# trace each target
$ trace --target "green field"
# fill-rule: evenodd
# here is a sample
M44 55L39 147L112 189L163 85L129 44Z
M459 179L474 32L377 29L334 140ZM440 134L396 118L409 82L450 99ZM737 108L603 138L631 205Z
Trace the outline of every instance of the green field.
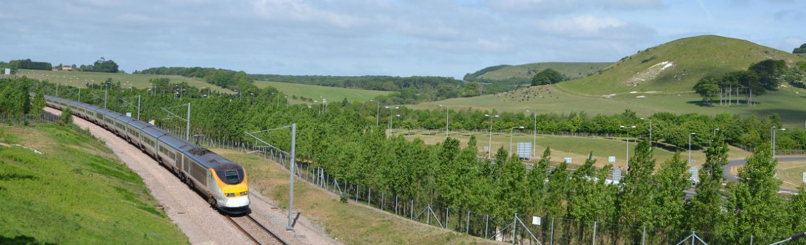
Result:
M559 62L542 62L540 63L533 63L520 65L510 66L481 74L478 78L494 80L500 80L512 78L525 78L530 80L536 73L549 68L557 71L570 78L580 78L586 76L612 64L608 62L591 63Z
M631 109L641 116L647 116L659 112L669 112L678 114L693 113L712 115L723 113L764 116L773 113L778 113L781 117L781 122L790 127L803 127L806 120L806 90L789 86L753 99L759 104L749 107L745 105L739 106L701 106L697 103L702 99L697 95L692 93L672 94L621 94L608 98L575 94L563 91L556 84L549 86L537 86L504 93L466 98L458 98L440 101L417 104L412 108L425 109L439 109L440 104L447 105L456 110L467 108L513 112L524 112L528 110L539 113L550 113L567 114L571 112L585 112L592 116L597 114L608 115L623 113L627 109ZM645 96L645 98L635 98L638 96Z
M294 185L294 209L314 221L320 226L333 238L346 244L493 244L494 242L408 220L402 217L354 203L341 203L338 196L309 183L297 180ZM213 149L217 153L244 166L249 175L250 191L258 191L263 195L270 198L282 208L287 208L288 198L288 180L289 172L280 165L262 158L235 150Z
M260 81L256 81L255 85L260 88L264 88L269 86L273 87L286 94L289 95L289 101L291 96L302 96L316 100L321 100L322 97L331 103L340 102L345 98L351 102L355 101L362 102L368 101L380 95L386 95L392 92L384 91L365 90L357 89L352 89L336 87L331 87L311 85L279 82Z
M693 91L693 87L699 79L708 75L719 75L733 71L745 70L754 63L767 59L786 60L789 65L804 59L794 54L759 45L748 41L717 36L697 36L677 40L641 51L618 62L605 69L601 74L597 74L579 79L556 84L564 90L581 94L594 95L619 94L634 91L684 92Z
M0 126L0 182L0 194L4 201L0 219L0 244L188 244L187 238L163 212L155 208L156 203L140 177L117 159L113 153L100 141L94 139L89 133L73 127L67 127L54 124L43 124L30 127ZM32 149L43 152L38 155ZM20 144L26 148L9 144Z
M138 74L112 73L87 72L73 71L52 71L30 70L21 70L19 73L20 76L26 76L30 78L45 80L63 85L78 86L85 88L87 83L94 84L98 84L104 81L108 78L112 78L114 82L120 82L122 87L128 88L130 83L134 87L140 89L151 87L150 79L159 78L169 78L172 83L177 83L186 82L191 86L199 88L212 88L213 91L228 93L234 93L234 92L206 82L200 79L180 76L168 75Z
M625 138L583 137L546 135L537 135L537 158L542 154L546 147L552 147L552 162L561 162L566 157L572 157L572 164L582 164L591 151L597 161L597 165L602 166L608 163L608 156L616 156L615 167L627 168L625 159L627 146ZM407 139L421 138L427 144L435 144L445 140L445 131L417 131L395 130L395 134L404 134ZM451 137L458 139L464 148L471 135L476 136L479 154L486 155L484 148L490 145L489 134L481 132L470 133L466 132L451 133ZM500 146L509 152L510 146L510 135L506 133L492 133L492 143L493 155ZM675 152L674 148L656 143L654 155L659 163L671 158ZM516 150L517 142L533 142L532 134L514 132L512 139L512 150ZM729 159L743 159L752 153L730 146ZM705 160L704 151L692 150L692 159L697 161L692 165L701 165ZM680 149L683 158L687 159L688 155L687 149ZM635 139L631 139L630 148L631 155L634 151ZM530 158L530 162L536 160Z

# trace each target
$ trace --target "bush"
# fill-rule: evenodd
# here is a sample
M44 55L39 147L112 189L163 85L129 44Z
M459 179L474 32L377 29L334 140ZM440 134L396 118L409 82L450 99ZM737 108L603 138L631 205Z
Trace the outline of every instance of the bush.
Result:
M70 108L65 108L67 109L64 109L61 115L61 123L64 125L68 125L72 124L73 121L72 116L72 112Z

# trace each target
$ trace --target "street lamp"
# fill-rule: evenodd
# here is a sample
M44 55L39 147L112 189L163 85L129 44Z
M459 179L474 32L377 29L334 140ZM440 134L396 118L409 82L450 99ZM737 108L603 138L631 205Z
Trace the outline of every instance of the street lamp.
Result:
M386 109L390 109L390 122L388 126L389 131L391 134L392 126L392 115L391 111L394 110L399 109L399 107L395 106L396 107L385 106Z
M692 136L697 134L693 132L689 134L689 143L688 156L689 160L688 161L690 165L692 163L691 154L692 137Z
M625 162L626 160L626 170L629 171L629 145L630 139L628 134L627 140L626 155ZM635 129L636 127L635 125L631 126L628 127L628 126L621 125L620 128L625 129Z
M652 138L652 128L653 130L652 124L652 120L650 117L648 120L650 125L649 136L650 146L650 150L652 150L653 143ZM640 118L643 120L645 120L645 118Z
M774 159L776 156L776 133L778 130L783 131L787 130L785 128L777 129L776 126L772 126L771 128L771 132L772 150L772 158Z
M509 152L511 157L512 155L512 148L513 134L513 130L516 128L522 129L525 127L521 126L516 126L518 127L512 127L510 130L510 147Z
M390 115L390 136L394 135L393 134L393 120L391 120L392 118ZM398 114L394 116L399 117L401 116Z
M489 117L491 118L489 134L490 135L489 137L488 154L488 158L491 158L491 152L492 150L491 145L492 133L492 129L494 121L494 118L498 118L499 116L500 115L496 115L492 116L488 114L485 114L485 117Z
M533 138L533 142L532 146L533 146L532 152L532 156L535 157L537 155L536 148L536 133L537 117L537 113L535 112L533 113L534 117L534 121ZM529 110L526 111L529 112Z
M376 127L380 126L379 125L379 113L380 105L380 101L369 100L371 101L369 102L375 102L377 103L376 116Z
M449 137L449 110L447 106L444 106L446 109L446 138ZM443 105L439 104L441 105L438 106L443 107Z

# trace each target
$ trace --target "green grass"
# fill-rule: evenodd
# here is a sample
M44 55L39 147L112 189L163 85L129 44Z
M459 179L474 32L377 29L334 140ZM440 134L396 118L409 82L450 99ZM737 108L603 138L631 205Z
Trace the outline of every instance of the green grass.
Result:
M697 36L677 40L658 46L649 48L614 64L601 73L575 80L557 84L564 90L582 94L597 95L635 91L648 91L679 92L690 91L699 79L708 75L718 75L733 71L745 70L754 63L767 59L773 59L786 60L790 65L804 59L796 55L743 40L716 36ZM651 76L645 73L653 66L666 61L672 62L672 66ZM630 81L642 77L645 81Z
M112 152L105 147L103 142L95 140L88 132L72 127L59 126L55 124L43 124L32 127L1 126L0 134L18 136L21 145L41 151L42 155L22 147L0 146L0 195L4 198L3 210L0 214L0 243L10 243L97 244L187 244L187 238L163 212L155 208L156 203L140 177L117 159Z
M395 215L352 203L341 203L336 195L302 181L297 181L294 186L294 208L326 230L330 236L346 244L492 244L493 242L415 222ZM280 165L255 156L232 150L214 149L215 152L244 166L249 174L249 184L252 191L259 191L265 196L270 197L283 208L287 208L288 196L288 172Z
M788 127L803 127L806 120L806 90L798 88L788 87L754 98L755 102L760 104L750 107L746 106L701 106L697 104L702 100L698 95L692 93L674 94L620 94L608 99L601 96L590 96L568 93L553 85L527 88L511 92L468 98L458 98L441 101L422 103L411 107L421 109L439 109L440 104L447 105L456 110L466 108L515 112L535 111L539 113L550 113L567 114L571 112L585 112L591 116L599 114L608 115L623 113L627 109L631 109L641 116L647 116L659 112L669 112L678 114L693 113L712 115L723 113L764 116L773 113L778 113L781 117L781 122ZM646 96L640 99L636 96Z
M177 83L186 82L191 86L199 88L211 88L215 91L230 93L234 92L206 82L200 79L180 76L168 75L138 74L112 73L89 72L71 71L52 71L30 70L21 70L19 75L35 79L47 80L51 82L66 85L85 88L87 83L94 84L98 84L104 81L108 78L112 78L114 82L120 81L122 87L127 88L129 83L125 82L130 82L133 87L141 89L151 87L150 79L159 78L169 78L172 83Z
M597 165L602 166L608 163L608 156L617 156L614 166L626 169L625 157L626 153L626 139L622 138L587 137L555 136L551 135L537 135L537 157L541 156L546 147L552 147L552 162L561 162L566 157L572 157L572 164L582 164L589 153L593 153L594 159L597 159ZM435 144L445 140L445 131L416 131L396 130L396 134L404 134L407 139L421 138L426 144ZM479 154L486 155L484 148L489 145L489 133L466 133L456 132L451 134L452 138L458 139L464 148L472 134L476 136ZM656 144L654 155L658 164L673 157L676 150L672 147ZM509 151L510 138L508 133L494 133L492 139L493 154L501 147ZM532 142L534 137L530 134L523 134L514 132L512 142L512 148L514 152L518 142ZM743 159L752 153L730 146L729 159ZM696 160L695 165L701 165L705 160L704 152L697 150L692 150L692 159ZM635 145L635 139L631 139L630 148L631 155L634 151ZM686 149L680 149L683 158L687 159L688 155ZM531 158L530 162L536 160Z
M539 63L534 63L519 65L505 67L494 71L487 72L479 76L479 78L494 80L500 80L512 78L523 78L530 79L538 72L550 68L557 71L570 78L580 78L586 76L612 64L607 62L597 63L586 63L564 62L543 62Z
M279 82L257 81L254 84L260 88L264 88L269 86L273 87L288 95L290 100L292 96L302 96L316 100L321 100L320 97L324 98L331 103L340 102L345 98L351 102L356 101L363 102L368 101L377 96L389 94L391 92L383 91L365 90L311 85Z

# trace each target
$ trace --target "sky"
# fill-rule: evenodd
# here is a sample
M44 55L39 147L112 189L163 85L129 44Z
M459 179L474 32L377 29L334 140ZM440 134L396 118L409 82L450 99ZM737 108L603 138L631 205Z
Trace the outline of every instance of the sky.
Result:
M24 59L69 64L90 64L102 57L113 60L126 72L161 66L195 66L224 68L256 74L317 75L381 75L404 76L421 75L459 77L491 65L557 61L568 62L601 62L614 61L644 49L680 38L698 35L719 35L747 40L788 52L806 42L806 0L374 0L150 0L128 1L106 0L10 0L0 4L0 60Z

